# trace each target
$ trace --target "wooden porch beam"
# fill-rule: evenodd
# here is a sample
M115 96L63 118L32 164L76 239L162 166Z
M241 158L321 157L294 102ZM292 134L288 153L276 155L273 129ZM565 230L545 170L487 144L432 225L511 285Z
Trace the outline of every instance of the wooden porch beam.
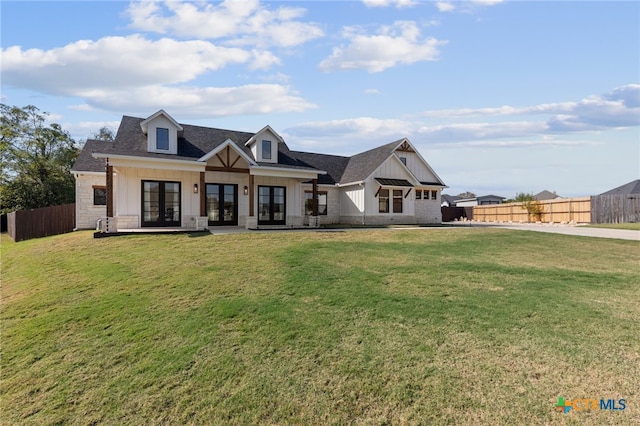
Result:
M109 165L107 158L106 175L106 196L107 200L106 211L106 217L114 217L113 192L113 166Z
M318 216L318 179L313 179L312 182L312 215L314 216Z
M244 173L248 174L249 173L249 169L226 167L206 166L206 171L216 171L223 172L240 173Z

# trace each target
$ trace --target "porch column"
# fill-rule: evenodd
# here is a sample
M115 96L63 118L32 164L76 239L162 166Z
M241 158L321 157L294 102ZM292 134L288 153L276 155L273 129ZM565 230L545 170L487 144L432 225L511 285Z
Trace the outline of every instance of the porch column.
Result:
M251 217L255 216L254 209L254 175L249 174L249 216Z
M312 183L312 216L318 216L318 180L313 178Z
M109 165L107 158L106 175L106 217L114 217L113 200L113 166Z
M200 172L200 182L199 184L200 188L199 192L200 196L200 216L202 217L206 216L206 197L205 176L205 172Z

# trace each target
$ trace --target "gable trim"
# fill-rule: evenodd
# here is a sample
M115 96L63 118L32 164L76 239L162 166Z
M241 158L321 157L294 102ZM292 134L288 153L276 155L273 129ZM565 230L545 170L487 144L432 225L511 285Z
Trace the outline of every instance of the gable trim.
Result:
M235 143L229 139L227 139L221 144L197 160L199 162L206 162L213 157L217 155L229 146L244 159L248 162L250 166L254 166L258 164L254 160L241 150L237 148ZM220 159L223 164L226 162Z
M161 109L150 116L141 122L140 121L140 126L145 136L148 132L148 124L153 120L161 115L162 115L166 118L177 128L178 132L183 132L183 127L165 111Z
M267 125L257 132L243 145L248 146L249 146L257 141L257 136L267 130L271 132L278 140L279 142L284 143L285 143L283 138L268 125Z

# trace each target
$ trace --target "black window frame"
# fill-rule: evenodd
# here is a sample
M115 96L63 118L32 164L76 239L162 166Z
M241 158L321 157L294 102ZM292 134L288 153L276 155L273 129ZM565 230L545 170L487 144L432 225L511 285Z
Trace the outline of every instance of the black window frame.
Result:
M106 186L94 186L92 187L93 191L93 205L96 206L106 206L107 202L107 196L106 192L107 190ZM98 191L102 191L102 194L98 194Z
M318 215L328 215L328 191L318 191ZM313 213L313 209L311 203L313 196L313 191L304 191L305 207L305 215L310 217ZM323 204L320 203L320 196L325 196L325 203ZM320 206L324 206L324 211L323 213ZM307 195L311 195L311 197L307 199Z
M392 205L393 213L403 213L403 207L404 191L400 189L393 189L392 192ZM396 209L398 201L399 201L399 210Z
M379 205L379 213L389 213L390 211L390 204L389 200L390 196L390 193L388 188L381 188L378 194L378 199L379 199L378 203ZM383 202L384 200L384 205L385 207L383 209ZM385 194L387 195L382 195Z
M269 220L260 220L260 211L258 211L258 225L286 225L286 215L287 193L286 186L258 185L258 209L260 209L260 199L261 189L265 188L269 188ZM283 220L278 220L274 219L275 212L274 209L274 193L276 188L278 189L282 189L284 197L283 204Z
M163 128L160 127L156 128L156 149L159 150L163 151L167 151L170 149L169 130L168 128ZM161 133L166 135L166 148L160 146L161 137L160 139L160 137ZM164 138L161 139L164 141Z
M262 140L262 159L267 160L272 160L272 141L268 140ZM268 148L266 151L265 148L265 144L268 144Z
M436 190L432 190L431 193L431 200L437 200L437 192Z
M416 190L415 193L416 200L421 200L422 198L422 192L424 191L420 190Z
M140 198L141 202L140 221L142 227L180 227L183 215L182 202L182 183L179 181L164 181L147 179L145 180L141 180L141 191ZM145 190L145 183L159 183L159 199L158 201L159 207L158 213L159 221L146 221L144 216L145 210L145 202L144 198ZM171 220L166 220L167 212L165 209L166 205L165 200L165 184L178 184L178 209L179 217L177 221Z

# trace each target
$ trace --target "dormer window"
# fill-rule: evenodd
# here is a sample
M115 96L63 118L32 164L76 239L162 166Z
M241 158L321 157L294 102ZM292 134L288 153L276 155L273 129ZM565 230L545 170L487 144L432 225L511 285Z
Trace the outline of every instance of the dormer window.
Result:
M262 159L267 160L271 160L272 158L271 145L271 141L267 140L262 140Z
M156 149L159 150L169 150L169 129L165 128L156 128Z

